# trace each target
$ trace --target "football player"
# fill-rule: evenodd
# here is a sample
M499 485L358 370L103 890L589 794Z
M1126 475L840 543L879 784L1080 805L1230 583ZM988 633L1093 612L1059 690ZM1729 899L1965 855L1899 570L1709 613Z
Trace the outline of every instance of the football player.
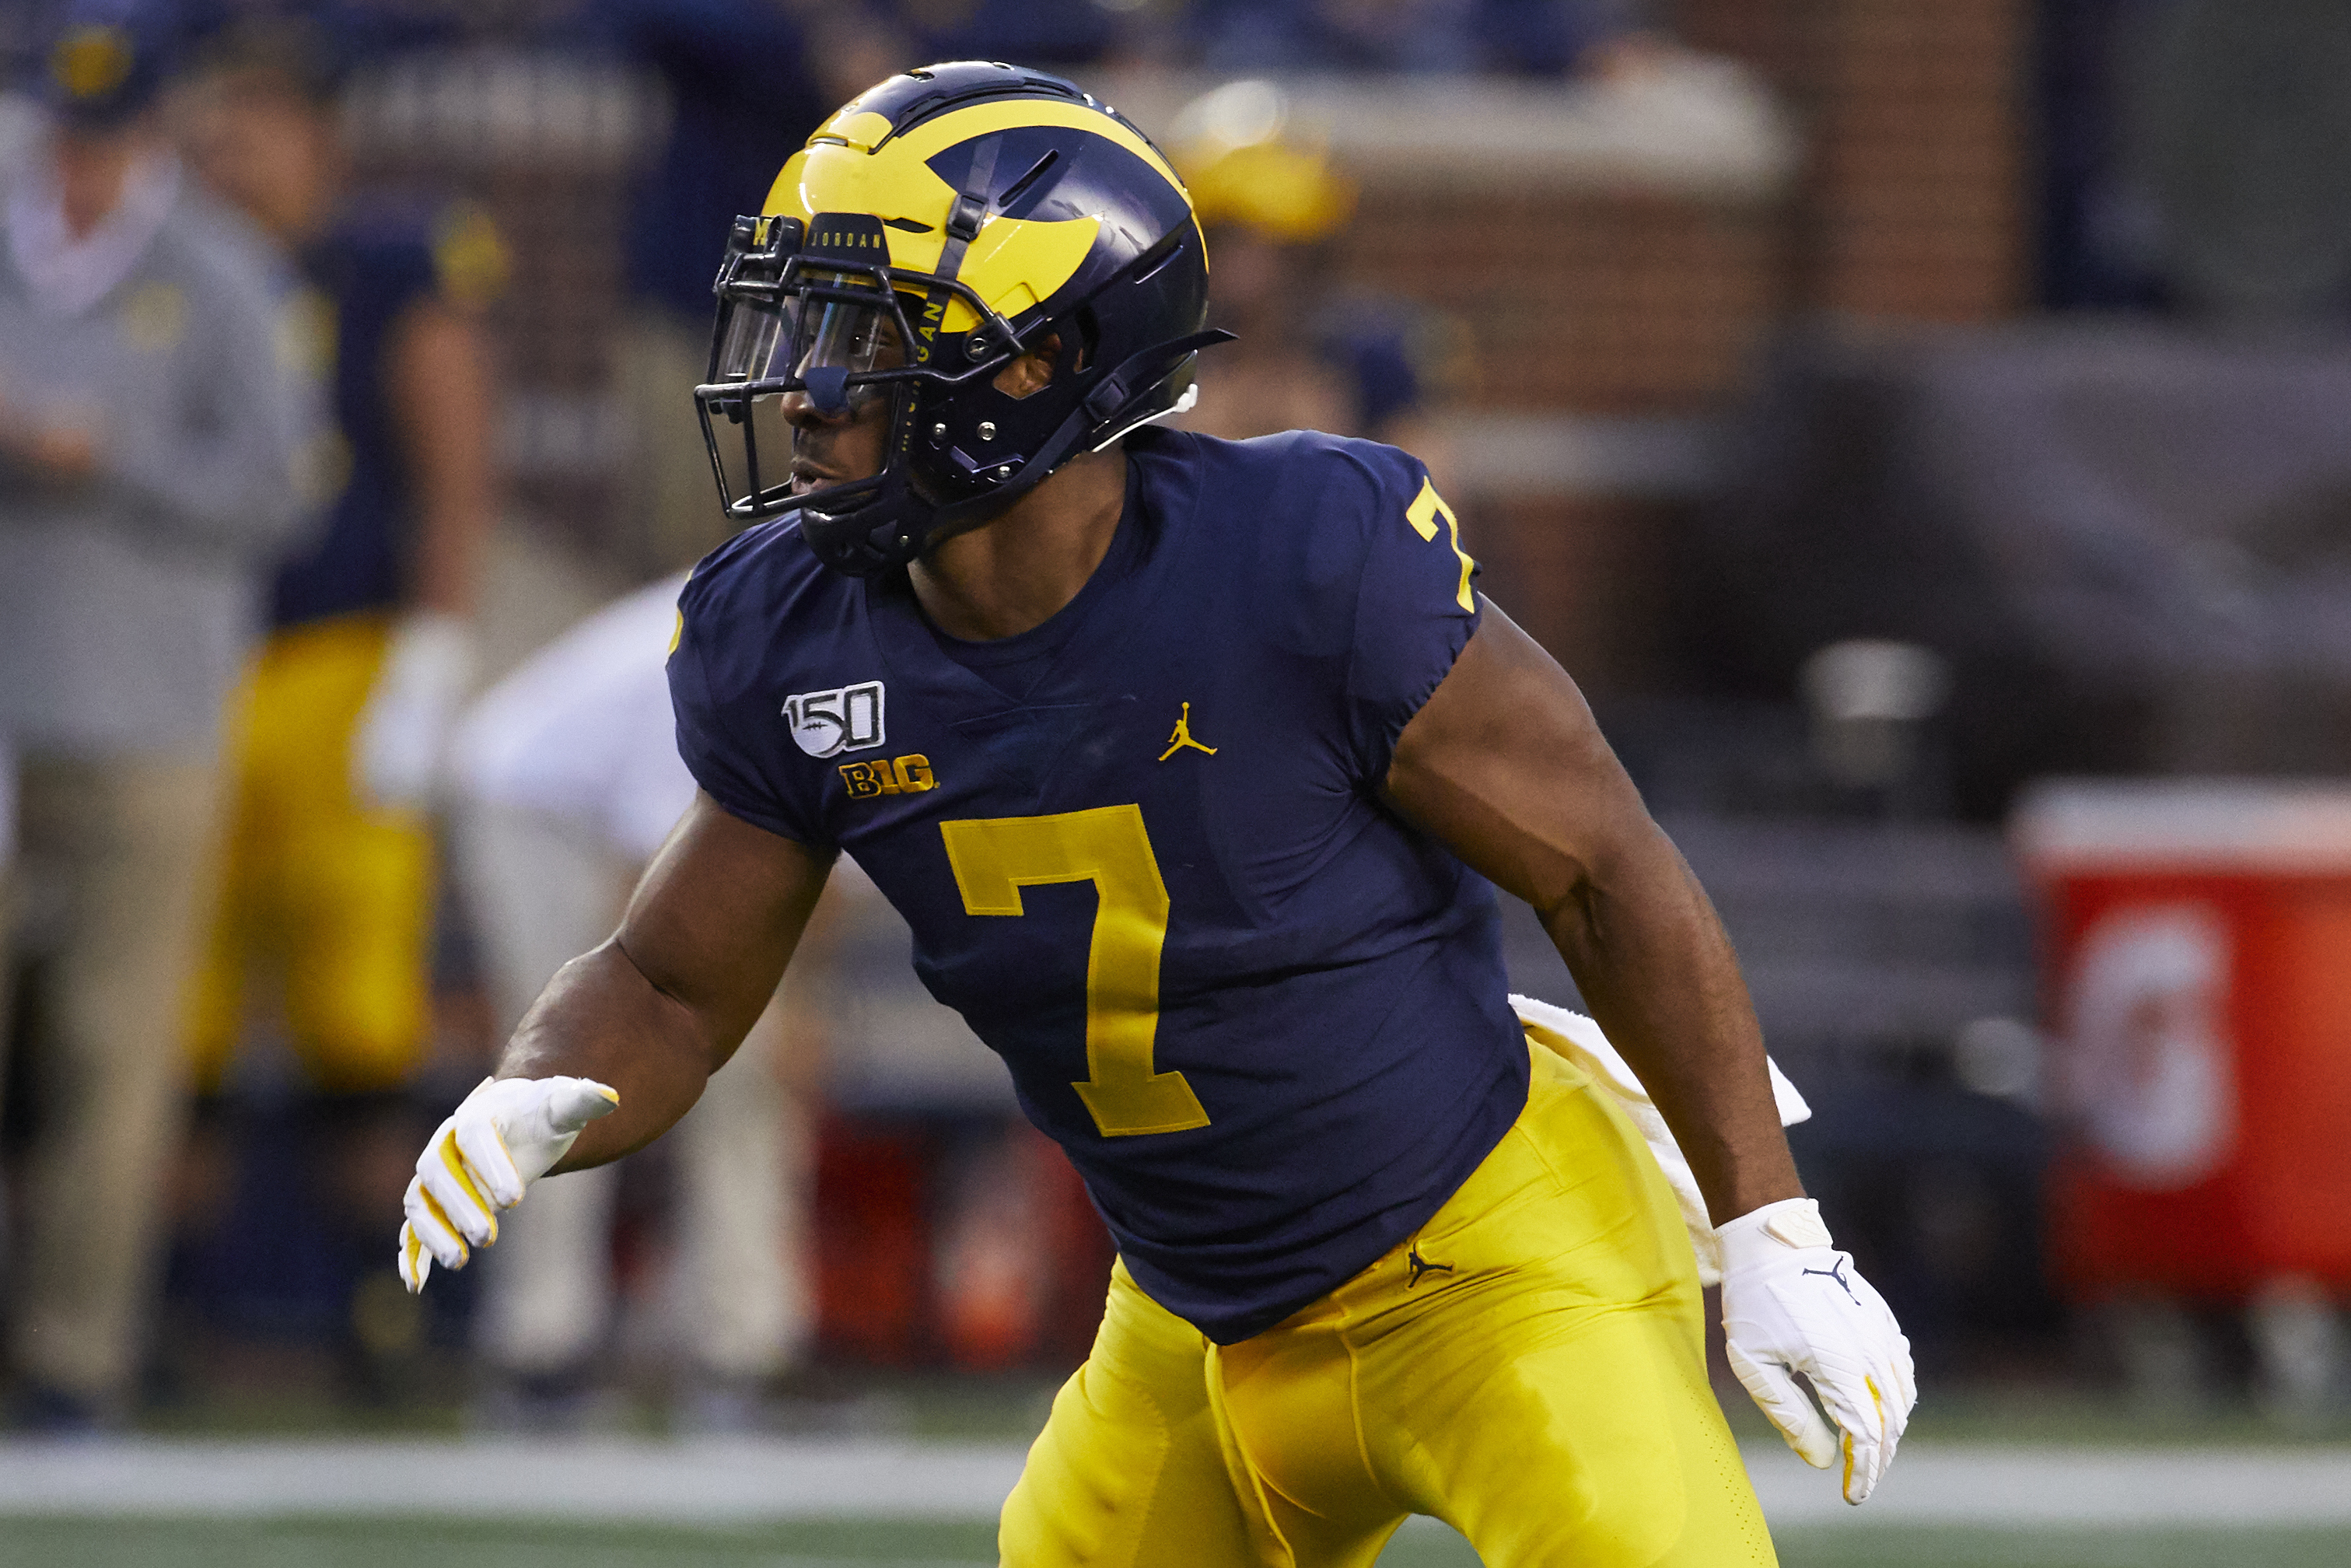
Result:
M347 52L304 22L255 20L210 40L186 107L191 160L204 178L284 249L304 277L302 330L286 342L330 388L336 429L319 472L324 528L310 547L281 564L266 600L269 630L233 702L231 820L205 958L189 999L188 1042L200 1103L198 1157L220 1150L217 1114L244 1022L249 971L266 965L311 1087L302 1115L340 1262L357 1291L344 1318L351 1371L371 1383L387 1373L365 1324L406 1303L374 1301L353 1260L424 1124L406 1094L431 1043L430 963L435 855L426 811L444 741L471 674L471 605L496 500L490 438L496 414L481 315L503 276L503 244L478 210L454 203L436 211L353 194L340 135L340 84Z
M1797 1448L1861 1500L1890 1459L1914 1396L1906 1342L1801 1192L1737 965L1704 894L1645 810L1566 674L1477 592L1453 515L1415 459L1394 448L1303 432L1234 444L1154 426L1186 402L1209 274L1189 200L1156 148L1124 119L1059 78L963 62L894 76L844 106L783 169L759 217L737 221L701 403L728 511L750 525L689 580L669 669L682 750L700 788L608 943L565 967L419 1161L400 1250L408 1281L465 1261L538 1175L604 1162L656 1136L690 1105L771 994L838 851L849 850L913 925L917 972L1008 1063L1026 1109L1081 1171L1120 1249L1094 1350L1062 1390L1002 1515L1008 1564L1368 1564L1407 1513L1446 1519L1493 1564L1767 1564L1772 1548L1705 1372L1695 1254L1659 1167L1607 1092L1521 1030L1505 994L1494 885L1531 903L1686 1153L1719 1233L1730 1359Z

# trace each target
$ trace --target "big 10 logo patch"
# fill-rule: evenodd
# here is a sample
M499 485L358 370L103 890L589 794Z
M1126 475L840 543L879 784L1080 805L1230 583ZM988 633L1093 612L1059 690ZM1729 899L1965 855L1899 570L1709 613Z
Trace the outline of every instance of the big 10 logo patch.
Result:
M787 698L781 710L798 747L812 758L828 758L842 752L880 747L884 744L884 684L875 681L839 688L794 695Z

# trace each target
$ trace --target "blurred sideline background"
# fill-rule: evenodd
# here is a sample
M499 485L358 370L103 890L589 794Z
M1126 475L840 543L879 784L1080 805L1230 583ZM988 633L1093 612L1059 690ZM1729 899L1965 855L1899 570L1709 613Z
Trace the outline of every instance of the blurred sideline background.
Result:
M723 229L830 108L887 71L935 57L999 57L1071 74L1166 145L1202 201L1230 359L1204 361L1199 427L1233 434L1311 423L1396 440L1429 459L1493 599L1561 658L1726 916L1777 1058L1816 1111L1791 1134L1811 1190L1915 1341L1925 1392L1909 1448L1867 1516L1787 1519L1789 1563L2341 1562L2351 1517L2294 1498L2349 1497L2351 1273L2351 14L2322 0L1196 0L212 3L106 13L25 4L0 14L0 152L23 183L44 158L60 30L84 22L173 40L159 114L183 145L204 131L207 42L298 21L346 154L343 203L412 210L489 356L493 498L474 580L468 693L486 692L594 612L688 565L722 535L689 405ZM479 1075L535 978L496 924L484 808L557 815L488 754L521 689L450 746L434 788L429 1027L356 1124L263 947L255 948L229 1063L198 1084L186 1154L169 1168L133 1385L79 1403L15 1370L16 1442L0 1448L1 1562L324 1562L389 1548L501 1560L989 1560L986 1531L957 1523L760 1525L682 1508L617 1534L381 1536L329 1523L99 1527L37 1435L65 1428L325 1445L364 1437L596 1438L622 1473L661 1474L665 1440L779 1455L810 1439L889 1470L903 1441L1024 1442L1091 1337L1110 1252L1074 1176L1014 1115L1004 1074L906 970L904 929L850 868L738 1075L761 1075L758 1158L649 1150L566 1224L598 1252L594 1279L476 1267L408 1299L390 1270L399 1189L421 1135ZM40 1066L41 900L18 894L2 1170L21 1253L28 1155L57 1099ZM2290 1478L2276 1507L2162 1513L2100 1458L2152 1445L2171 1454L2170 1497L2273 1456ZM2012 1473L1914 1483L1965 1500L1900 1515L1912 1470L2020 1440L2066 1501L2002 1510ZM647 845L615 831L562 865L592 943ZM1519 988L1573 1004L1573 984L1520 910L1510 953ZM248 1515L400 1512L402 1493L335 1494L255 1500ZM545 1513L633 1518L586 1471L547 1479ZM938 1481L905 1471L898 1489L781 1513L904 1515ZM105 1484L151 1515L211 1513L135 1464ZM1764 1471L1786 1458L1727 1378L1725 1404ZM705 1258L713 1236L763 1260L740 1278ZM1391 1560L1448 1562L1447 1542L1410 1532ZM26 399L0 342L0 409Z

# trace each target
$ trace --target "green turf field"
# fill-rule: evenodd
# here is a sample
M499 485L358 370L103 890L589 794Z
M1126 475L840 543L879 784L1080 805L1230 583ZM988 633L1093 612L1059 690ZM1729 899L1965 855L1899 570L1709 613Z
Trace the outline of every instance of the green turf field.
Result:
M360 1520L261 1522L0 1520L0 1568L917 1568L993 1564L992 1526L901 1521L799 1523L721 1531L618 1527L501 1526L475 1523ZM2066 1531L1928 1530L1858 1525L1781 1532L1782 1562L1789 1568L2338 1568L2351 1561L2351 1531ZM1458 1539L1424 1526L1400 1536L1382 1560L1382 1568L1472 1568L1477 1560Z
M1944 1530L1858 1525L1849 1528L1780 1531L1781 1560L1786 1568L2339 1568L2351 1562L2351 1531L2117 1531Z

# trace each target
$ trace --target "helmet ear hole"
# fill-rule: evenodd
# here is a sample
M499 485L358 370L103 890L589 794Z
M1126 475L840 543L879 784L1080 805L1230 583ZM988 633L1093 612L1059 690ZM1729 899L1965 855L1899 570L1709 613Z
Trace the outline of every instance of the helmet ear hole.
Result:
M1022 401L1050 387L1061 373L1063 340L1059 332L1047 334L1034 348L1008 363L993 379L991 384L996 391L1015 401Z

